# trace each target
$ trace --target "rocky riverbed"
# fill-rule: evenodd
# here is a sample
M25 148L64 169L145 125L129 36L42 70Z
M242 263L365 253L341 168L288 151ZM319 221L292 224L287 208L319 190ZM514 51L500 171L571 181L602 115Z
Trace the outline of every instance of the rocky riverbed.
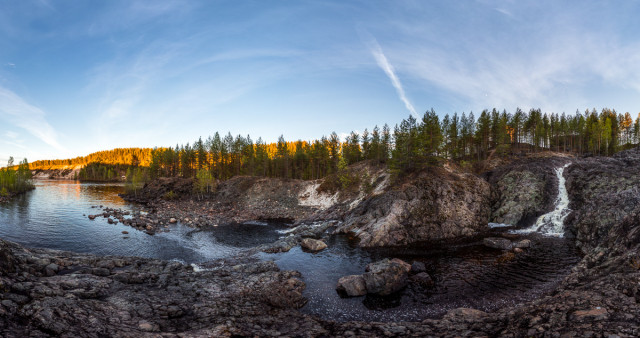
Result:
M269 219L282 214L298 225L305 220L317 220L315 224L302 225L277 242L249 250L231 259L213 261L200 268L173 262L127 257L100 257L41 249L27 249L6 241L0 241L0 268L2 291L0 326L4 336L233 336L551 336L607 336L634 337L640 335L640 155L640 149L633 149L609 158L577 158L555 157L508 164L480 177L450 169L420 174L410 181L389 183L382 172L370 173L373 188L364 193L344 195L316 191L322 182L273 181L266 184L255 178L239 178L221 187L218 194L204 201L154 199L145 201L148 214L133 215L149 231L170 224L171 218L184 224L210 226L235 218ZM523 226L552 208L558 181L552 170L571 161L564 174L572 212L566 219L567 237L575 242L583 256L564 279L533 300L528 299L485 311L468 308L449 309L442 317L407 322L333 321L296 310L305 304L303 275L292 271L281 271L275 263L256 259L256 251L279 252L290 250L308 237L327 241L333 231L344 231L364 245L410 244L414 228L420 240L432 230L438 239L473 235L482 237L485 231L479 223L491 221ZM419 272L408 270L406 283L415 283ZM423 231L417 221L426 214L429 226ZM454 226L443 217L450 214L461 219ZM500 239L486 239L490 245L508 245ZM110 209L107 218L120 220ZM515 238L509 242L510 250L518 242ZM439 185L428 183L437 178ZM441 205L438 198L448 202Z

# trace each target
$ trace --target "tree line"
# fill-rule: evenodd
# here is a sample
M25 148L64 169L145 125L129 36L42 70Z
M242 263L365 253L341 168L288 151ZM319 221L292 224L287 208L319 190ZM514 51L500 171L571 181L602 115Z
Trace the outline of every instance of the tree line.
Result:
M376 126L370 133L366 128L361 134L352 131L343 142L334 131L330 136L313 141L286 141L282 135L276 143L265 144L260 138L254 143L250 136L233 136L229 133L222 138L219 132L203 141L201 137L192 144L178 145L174 148L157 148L152 151L149 172L150 177L174 176L193 177L204 171L216 179L227 179L236 175L249 175L303 179L318 179L337 172L341 161L348 165L364 160L386 163L393 169L402 172L413 170L443 159L469 162L483 160L491 156L502 156L516 152L523 153L540 151L544 149L578 154L609 155L637 144L640 140L640 114L634 121L629 113L619 114L614 110L605 108L599 112L594 109L572 114L542 113L540 109L525 111L518 109L512 113L495 109L482 111L476 120L474 113L446 115L441 119L433 109L426 112L420 120L410 116L394 127L393 133L387 124L381 129Z
M26 159L23 159L18 165L14 165L14 158L10 156L7 166L3 168L0 168L0 198L27 191L33 189L34 187L31 181L31 172L29 169L29 165Z
M80 170L77 174L76 179L83 181L103 182L120 181L122 180L122 176L125 176L127 172L137 167L137 165L129 164L107 164L100 162L94 162L88 164L82 168ZM135 159L132 163L136 163Z
M83 165L78 178L82 180L106 181L119 179L124 175L139 182L158 177L195 177L203 182L203 190L209 190L215 180L223 180L238 175L248 175L312 180L335 174L345 166L364 160L387 165L396 172L411 171L444 159L467 163L483 160L493 156L549 150L579 154L609 155L640 143L640 113L634 121L630 113L620 114L611 109L605 108L600 111L594 109L572 114L543 113L540 109L507 111L483 110L476 119L474 112L439 116L432 108L419 119L410 116L392 129L386 124L381 128L377 126L370 131L366 129L361 133L351 132L343 141L335 132L312 141L286 141L282 135L275 143L266 143L260 137L254 142L250 136L216 133L204 140L200 137L196 142L165 148L121 148L93 153L87 156L66 160L38 161L31 164L30 169L51 169L55 166Z
M131 165L149 167L151 156L153 149L149 148L117 148L111 150L101 151L90 154L86 156L77 157L72 159L56 160L42 160L36 161L30 164L30 170L65 169L72 167L79 166L84 167L92 163L100 163L104 165Z
M208 171L214 179L226 179L238 175L248 175L303 179L318 179L337 172L340 159L344 158L350 164L365 159L369 159L384 162L388 161L392 145L390 129L386 124L381 131L377 126L369 136L368 131L364 138L364 144L360 144L360 138L351 138L343 143L335 132L327 137L312 141L287 141L281 135L276 143L264 143L260 137L255 143L248 134L245 138L241 135L234 137L229 133L222 138L218 132L203 141L202 137L192 144L178 145L174 148L159 148L152 151L149 172L150 177L176 176L191 177L197 176L200 171Z
M594 109L581 113L577 111L572 115L552 113L542 113L540 109L532 109L527 112L517 108L514 113L495 110L483 110L476 119L473 113L446 115L440 120L437 114L432 110L426 112L420 122L411 116L395 127L393 135L394 143L391 167L401 170L414 169L438 157L462 161L477 161L486 159L493 155L501 156L516 152L522 153L539 151L544 149L562 152L608 156L620 150L637 145L640 141L640 113L634 121L629 113L619 114L614 110L604 108L599 112Z

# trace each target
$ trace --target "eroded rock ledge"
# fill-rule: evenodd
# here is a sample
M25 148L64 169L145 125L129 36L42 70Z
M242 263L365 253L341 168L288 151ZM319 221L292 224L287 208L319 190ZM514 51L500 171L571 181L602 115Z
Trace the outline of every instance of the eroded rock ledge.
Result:
M454 309L441 319L407 323L331 322L302 314L295 309L305 303L300 294L304 286L295 272L279 271L274 263L257 261L247 257L213 262L205 271L196 272L192 267L173 262L125 257L99 257L48 250L28 250L10 242L0 241L2 297L0 308L0 332L5 336L187 336L423 336L555 336L566 335L581 336L591 333L597 335L635 336L639 334L640 299L638 266L625 255L611 258L596 254L587 256L553 294L528 304L514 304L493 314L471 309Z

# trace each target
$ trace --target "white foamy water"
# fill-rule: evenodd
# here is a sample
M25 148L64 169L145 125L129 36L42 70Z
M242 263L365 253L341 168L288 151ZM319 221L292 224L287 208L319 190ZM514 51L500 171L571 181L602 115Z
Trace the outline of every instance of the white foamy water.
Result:
M497 223L490 223L492 222L488 223L489 228L499 228L508 227L512 227L512 225L511 224Z
M568 167L571 163L568 163L562 167L555 169L559 181L558 186L558 196L555 203L555 209L552 211L539 217L534 225L528 228L514 231L512 233L526 233L537 232L546 235L559 237L563 237L564 233L564 221L571 210L568 208L569 204L569 199L566 187L566 181L563 175L564 169Z

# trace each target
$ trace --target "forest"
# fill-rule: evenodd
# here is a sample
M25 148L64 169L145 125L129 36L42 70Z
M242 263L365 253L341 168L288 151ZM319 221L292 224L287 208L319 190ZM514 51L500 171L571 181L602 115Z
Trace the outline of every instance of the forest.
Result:
M110 150L101 151L90 154L86 156L77 157L73 159L55 160L43 160L32 162L29 166L31 170L44 170L67 169L71 167L84 167L92 163L101 163L105 165L137 165L146 167L150 165L151 152L154 150L150 148L118 148Z
M512 113L495 110L483 110L476 120L474 113L445 115L441 120L433 109L426 112L420 120L410 116L392 129L388 126L374 127L372 131L364 130L361 135L353 131L343 142L336 133L313 141L286 141L282 135L276 143L265 143L260 138L254 143L250 136L233 136L229 133L222 138L218 132L205 140L199 139L192 144L178 145L174 148L157 148L152 151L148 173L150 178L170 176L195 177L206 172L216 179L227 179L236 175L249 175L303 179L317 179L336 173L341 165L349 165L362 160L368 160L387 164L394 172L405 173L445 159L468 163L484 160L491 156L504 156L545 150L606 156L638 144L640 140L640 114L634 121L629 113L619 114L614 110L604 108L599 112L594 109L572 115L551 113L542 113L540 109L532 109L527 112L519 109Z
M12 195L27 191L33 189L34 187L31 181L31 172L29 169L29 165L26 159L22 160L16 167L13 157L9 157L7 166L3 168L0 168L0 199L8 197Z
M145 181L158 177L196 177L209 189L213 181L227 179L237 175L248 175L312 180L335 174L345 166L364 160L387 165L395 173L407 173L444 160L452 160L464 165L476 163L492 156L499 157L549 150L584 155L596 155L607 156L640 143L640 115L634 120L630 113L620 114L614 110L605 108L598 112L594 109L572 114L542 113L540 109L525 111L518 109L512 113L502 110L483 110L476 119L474 113L446 115L441 119L433 109L426 112L420 120L410 116L391 128L385 124L381 129L377 126L370 131L366 129L361 133L352 132L343 140L334 132L327 137L311 141L288 141L281 135L276 143L266 143L260 137L255 141L249 136L227 134L222 137L218 132L204 140L200 137L196 142L165 148L121 148L93 153L87 156L66 160L37 161L28 166L33 169L67 168L71 166L82 166L77 179L96 181L116 181L125 176L134 187Z

